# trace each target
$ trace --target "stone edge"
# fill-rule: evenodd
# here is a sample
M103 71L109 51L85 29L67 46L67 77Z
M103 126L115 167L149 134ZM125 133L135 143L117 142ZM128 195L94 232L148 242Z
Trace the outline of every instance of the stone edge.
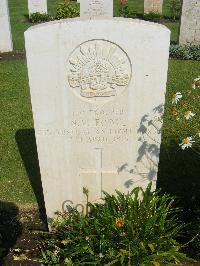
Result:
M129 22L135 24L140 24L152 26L157 28L161 28L166 31L171 32L165 25L153 22L138 19L124 18L120 17L106 18L88 19L84 19L77 17L79 18L75 18L56 20L52 21L44 23L43 23L29 27L24 33L25 35L25 33L35 29L40 28L47 26L58 24L68 23L73 22L81 22L92 21L90 22L99 21L114 21L125 22Z

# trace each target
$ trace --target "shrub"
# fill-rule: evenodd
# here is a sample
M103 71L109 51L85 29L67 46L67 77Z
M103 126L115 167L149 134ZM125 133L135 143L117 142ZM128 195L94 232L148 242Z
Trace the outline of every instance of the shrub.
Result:
M49 15L45 13L41 13L37 12L36 13L32 13L29 17L29 21L32 23L37 23L46 22L52 20L54 20L52 19L54 18Z
M171 45L170 48L170 57L178 59L188 60L200 60L200 45L183 46L179 45Z
M144 14L143 15L143 19L148 21L159 22L160 20L161 18L162 20L162 14L151 12L150 13Z
M120 7L119 8L119 16L122 17L130 17L130 12L129 8L127 4L128 4L128 0L119 0Z
M177 215L180 210L172 207L174 199L168 195L159 196L159 192L151 192L151 186L150 184L144 192L141 188L136 188L126 195L116 191L116 196L105 193L105 197L103 203L95 204L88 203L90 211L85 215L80 214L78 211L70 207L66 213L58 213L57 218L52 221L52 231L48 234L44 234L45 238L41 244L43 262L49 265L152 265L166 265L192 261L180 252L180 245L176 240L184 228L183 224L178 222Z
M170 13L174 20L178 17L180 16L181 8L181 1L179 0L169 0L168 5L168 7L170 11Z
M80 12L79 10L79 6L76 4L75 3L73 4L69 1L64 1L64 2L59 4L57 8L56 15L56 19L60 20L61 19L69 18L78 17Z

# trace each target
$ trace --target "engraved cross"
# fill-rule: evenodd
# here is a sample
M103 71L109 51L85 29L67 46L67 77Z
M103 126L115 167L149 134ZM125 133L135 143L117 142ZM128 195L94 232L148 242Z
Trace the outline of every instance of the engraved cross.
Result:
M95 201L101 199L103 196L103 191L107 191L110 192L114 187L115 182L117 173L117 168L114 170L103 170L103 149L101 148L95 148L95 155L96 169L92 170L91 169L89 170L81 169L79 173L80 177L82 180L83 187L87 187L89 190L89 201ZM112 187L110 187L110 183L114 183ZM109 178L107 176L111 175Z

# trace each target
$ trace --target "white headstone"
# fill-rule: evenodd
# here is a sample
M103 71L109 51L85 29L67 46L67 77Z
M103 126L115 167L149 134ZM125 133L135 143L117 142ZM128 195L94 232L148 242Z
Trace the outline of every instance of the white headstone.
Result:
M12 37L11 33L10 20L7 0L1 0L0 3L0 52L8 52L13 50Z
M158 13L162 14L162 12L163 0L144 0L144 13L149 13L153 12L154 13Z
M47 23L30 28L25 34L27 59L34 123L43 189L48 217L52 217L54 212L62 209L63 204L85 204L85 197L82 192L84 187L89 188L89 201L96 201L101 198L103 189L111 194L116 189L127 192L136 186L146 187L151 180L155 189L157 175L161 135L162 117L167 76L170 33L166 27L158 24L129 19L117 18L115 19L87 20L73 19Z
M113 17L113 0L80 0L80 17L83 18L88 18L92 19L97 18L109 18Z
M183 45L198 44L200 44L200 0L183 0L181 23L180 32L179 43Z
M47 13L47 0L28 0L28 4L29 14L30 17L30 14L38 12L41 13Z

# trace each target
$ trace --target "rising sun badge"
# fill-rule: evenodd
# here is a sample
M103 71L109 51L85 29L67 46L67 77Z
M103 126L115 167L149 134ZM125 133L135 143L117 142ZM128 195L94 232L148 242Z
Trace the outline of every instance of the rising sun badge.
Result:
M68 64L68 82L72 90L77 94L83 97L88 98L111 97L115 96L121 93L128 85L130 81L131 75L131 64L129 59L126 53L117 45L108 41L102 40L92 40L82 44L73 51L69 59Z

